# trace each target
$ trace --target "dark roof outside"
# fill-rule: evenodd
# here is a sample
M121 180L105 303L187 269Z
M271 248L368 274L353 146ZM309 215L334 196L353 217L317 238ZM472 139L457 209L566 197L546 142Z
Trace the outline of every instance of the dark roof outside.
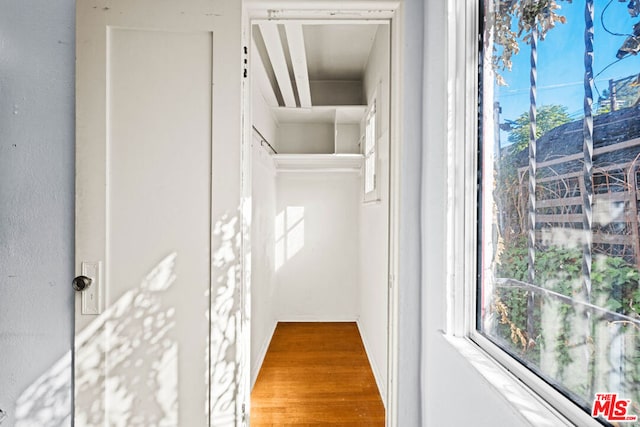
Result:
M634 139L640 137L640 105L602 114L594 117L593 129L594 149ZM540 163L565 156L583 152L583 131L584 123L582 119L556 127L539 138L537 142L537 162ZM598 155L594 157L594 166L632 161L640 151L640 145L631 148ZM528 165L528 150L526 149L517 154L516 161L519 168ZM574 166L568 169L574 170Z

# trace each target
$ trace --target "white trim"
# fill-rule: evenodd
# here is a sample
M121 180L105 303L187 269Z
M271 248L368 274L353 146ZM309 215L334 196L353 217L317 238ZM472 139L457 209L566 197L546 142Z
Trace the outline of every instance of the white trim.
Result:
M363 156L359 154L275 154L271 156L278 173L287 172L360 172L363 161Z
M241 105L241 165L241 230L240 255L241 271L240 294L239 299L241 319L238 338L238 342L242 343L240 358L241 362L238 375L240 386L235 398L236 412L236 426L248 424L251 404L251 325L251 266L252 198L252 179L254 130L252 121L253 113L252 93L253 89L253 72L248 78L243 78L241 85L242 90ZM270 87L266 71L254 43L249 46L253 39L251 35L251 26L246 10L242 10L241 30L242 34L242 46L246 49L244 59L250 63L245 65L245 70L250 71L253 59L259 61L266 80L266 84ZM209 425L213 426L214 420L210 416ZM272 100L275 96L271 88Z
M553 388L539 376L527 368L495 344L477 332L472 334L467 341L469 345L473 345L489 359L501 367L509 375L503 378L495 377L501 381L498 385L511 382L520 384L526 391L530 399L536 399L540 402L544 403L544 407L540 407L536 413L536 417L551 419L555 416L567 421L562 425L578 425L584 427L601 427L600 423L594 419L572 401ZM498 388L512 404L517 411L526 418L531 410L521 402L511 402L511 390ZM482 369L478 369L480 373L484 375Z
M397 16L395 12L400 8L402 3L397 0L348 0L339 2L334 0L245 0L244 5L251 12L251 17L255 20L265 19L270 20L278 19L317 20L328 19L341 24L344 20L356 21L369 21L379 19L391 19Z
M456 0L448 0L448 35L447 39L448 59L448 74L447 78L449 111L447 127L448 148L447 153L448 160L447 219L447 293L446 332L455 336L466 336L474 327L475 314L474 310L476 274L475 256L476 226L476 184L477 164L475 156L477 149L476 124L474 119L477 115L477 59L468 63L468 58L475 58L476 46L474 42L478 30L476 1L460 2ZM456 22L464 22L464 25L456 25Z
M278 322L274 320L273 325L262 346L255 363L252 369L250 388L252 391L254 387L265 358L269 347L273 337Z
M377 366L373 357L371 357L370 346L361 326L359 318L356 322L369 364L374 376L375 381L382 401L386 410L387 402L387 398L386 393L387 389L381 384L383 384L381 380L382 376L379 367Z
M389 170L389 207L388 272L389 276L387 326L388 330L387 351L387 386L385 406L386 410L386 427L397 427L398 421L398 388L397 381L399 369L398 358L399 337L398 322L399 287L396 279L399 275L400 233L400 218L401 160L403 143L401 126L403 114L402 92L403 88L402 67L404 51L403 29L404 5L400 3L390 21L390 63L389 124L389 158L388 162Z
M288 23L295 23L305 25L320 25L327 24L329 19L332 19L331 25L388 25L390 18L374 19L369 18L361 19L353 18L355 19L337 19L329 17L316 19L310 18L271 18L255 19L251 22L258 24L265 22L269 22L275 19Z
M467 338L455 337L444 334L446 341L454 347L484 378L490 386L503 396L503 397L523 419L533 426L540 427L550 427L571 426L575 425L543 400L530 388L518 379L493 357ZM585 427L593 424L580 423ZM600 425L597 421L595 425Z

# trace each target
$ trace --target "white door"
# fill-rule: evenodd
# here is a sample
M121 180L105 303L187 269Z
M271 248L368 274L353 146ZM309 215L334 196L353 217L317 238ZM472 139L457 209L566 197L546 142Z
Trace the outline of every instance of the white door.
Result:
M237 425L242 419L242 366L238 343L241 328L240 187L242 45L241 41L241 2L234 0L77 0L76 273L92 279L87 289L76 292L75 341L75 426L182 426Z

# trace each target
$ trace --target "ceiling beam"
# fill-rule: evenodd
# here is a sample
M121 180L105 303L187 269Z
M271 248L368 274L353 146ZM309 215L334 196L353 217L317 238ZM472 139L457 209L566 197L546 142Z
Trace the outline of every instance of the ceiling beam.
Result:
M286 107L296 108L296 104L295 99L282 44L278 29L277 24L272 22L267 22L259 24L260 29L276 78L278 84Z
M256 82L259 87L263 97L269 106L274 107L278 107L279 105L264 64L259 54L255 41L252 38L252 76L256 78Z
M286 23L285 26L286 33L292 65L300 102L301 108L311 108L311 100L309 78L302 26L300 23Z

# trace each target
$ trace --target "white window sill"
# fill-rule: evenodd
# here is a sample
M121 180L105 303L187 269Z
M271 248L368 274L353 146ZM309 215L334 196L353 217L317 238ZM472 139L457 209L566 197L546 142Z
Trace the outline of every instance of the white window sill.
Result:
M593 419L587 414L558 393L554 391L558 396L558 401L562 400L575 408L561 408L568 412L566 417L546 401L537 393L526 385L489 354L468 338L459 337L443 334L445 339L458 351L487 382L496 391L509 403L516 413L520 415L524 421L532 426L541 427L552 427L581 425L587 427L596 426L601 427L600 423ZM532 372L531 376L537 378Z

